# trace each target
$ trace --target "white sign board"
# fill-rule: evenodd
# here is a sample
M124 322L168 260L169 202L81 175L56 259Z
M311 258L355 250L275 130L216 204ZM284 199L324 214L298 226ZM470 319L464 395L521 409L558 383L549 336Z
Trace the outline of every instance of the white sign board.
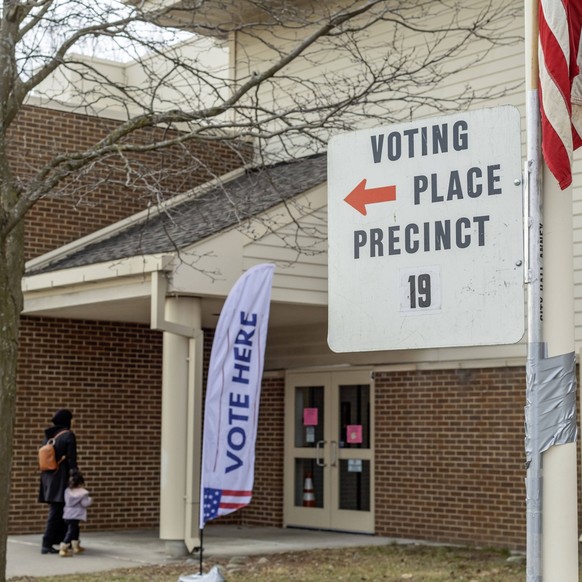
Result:
M503 344L518 342L524 334L525 310L523 272L523 217L522 202L520 117L517 108L503 106L339 135L331 139L328 152L329 298L329 347L338 352Z

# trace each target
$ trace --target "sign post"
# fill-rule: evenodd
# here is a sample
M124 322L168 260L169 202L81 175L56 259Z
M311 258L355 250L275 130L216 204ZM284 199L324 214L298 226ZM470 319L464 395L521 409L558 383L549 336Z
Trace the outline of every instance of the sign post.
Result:
M507 344L519 341L524 333L525 310L523 269L524 259L520 117L517 108L504 106L348 133L334 137L329 144L328 163L329 273L329 346L338 352Z

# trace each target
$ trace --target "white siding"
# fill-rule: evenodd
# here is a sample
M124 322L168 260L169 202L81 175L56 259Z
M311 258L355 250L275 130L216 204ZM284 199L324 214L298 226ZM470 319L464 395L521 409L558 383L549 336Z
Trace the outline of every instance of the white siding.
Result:
M413 117L417 119L437 114L440 109L459 109L454 100L473 91L479 92L486 99L473 102L473 107L493 106L502 103L523 104L523 85L524 67L522 42L497 47L487 53L487 42L471 41L464 49L443 60L444 79L436 86L429 85L426 72L417 72L412 77L402 74L402 68L386 84L385 94L395 100L381 107L367 105L363 116L352 118L345 113L337 122L338 127L348 122L357 127L375 126ZM313 119L317 115L306 111L321 100L332 99L362 85L368 77L362 65L354 62L349 50L349 45L343 41L332 48L329 42L324 46L316 44L291 64L260 92L261 104L266 110L281 111L294 105L302 107L304 119ZM394 27L389 23L378 23L361 35L360 42L367 65L372 65L386 59L398 67L443 53L451 46L451 35L437 37L409 30L403 38L394 38ZM287 51L298 43L291 30L280 29L259 32L255 34L238 33L236 37L236 78L242 83L254 71L263 71L275 62L277 55L273 45ZM429 15L422 21L412 23L431 28L446 26L453 12L436 2ZM516 38L524 33L521 19L512 19L507 25L507 34ZM485 2L468 2L461 15L461 24L468 23L474 12L466 6L484 8ZM428 95L434 99L435 106L416 108L414 98ZM302 152L307 140L296 137L294 141L298 151ZM327 87L318 86L318 94L309 83L321 81L325 76ZM295 30L304 38L313 28L306 27ZM513 0L513 4L518 8L521 4ZM330 135L322 131L324 140ZM276 152L277 143L270 145ZM500 97L505 90L510 93Z
M267 233L259 238L249 238L243 252L245 269L258 262L273 262L277 264L277 269L273 284L273 299L289 303L327 306L327 233L326 186L322 185L287 205L282 205L261 217L260 222L253 222L247 229L256 233L261 228L268 229Z

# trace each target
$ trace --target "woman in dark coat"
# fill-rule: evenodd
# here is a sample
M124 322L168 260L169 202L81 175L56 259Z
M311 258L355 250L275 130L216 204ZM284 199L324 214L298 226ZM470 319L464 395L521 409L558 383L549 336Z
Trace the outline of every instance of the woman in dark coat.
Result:
M71 422L73 415L69 410L61 409L55 413L52 419L53 426L46 429L43 444L59 435L55 442L56 459L61 461L57 470L51 471L42 471L40 479L39 501L50 505L45 530L42 540L41 553L46 554L59 553L53 546L59 544L64 538L66 531L66 525L63 518L64 500L64 492L68 485L69 473L71 469L77 470L77 454L75 434L71 430Z

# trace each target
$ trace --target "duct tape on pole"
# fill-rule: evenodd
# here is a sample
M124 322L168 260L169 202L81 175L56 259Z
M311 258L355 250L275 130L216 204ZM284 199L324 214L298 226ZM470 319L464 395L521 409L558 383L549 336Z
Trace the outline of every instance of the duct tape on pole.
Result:
M329 320L328 343L337 352L507 344L521 340L525 330L523 217L520 118L517 108L504 106L342 134L331 138L328 155Z

